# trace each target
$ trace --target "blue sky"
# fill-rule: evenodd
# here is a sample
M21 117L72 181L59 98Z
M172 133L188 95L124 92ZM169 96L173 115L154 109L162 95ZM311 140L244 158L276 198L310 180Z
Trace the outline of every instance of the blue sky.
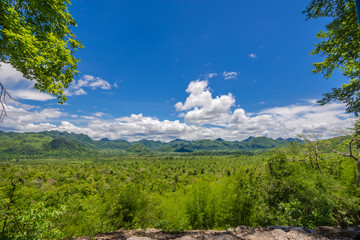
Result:
M57 130L84 133L96 139L102 138L136 140L144 138L167 141L177 138L193 140L207 138L214 139L219 137L229 140L241 140L250 136L295 137L302 133L321 133L325 136L331 136L331 131L338 126L350 127L352 115L345 113L343 104L335 103L322 107L318 106L315 100L347 80L337 73L327 81L319 74L312 74L312 63L322 59L309 54L317 42L316 33L323 29L328 19L306 21L302 13L309 1L261 0L248 1L240 0L109 0L105 1L73 0L69 10L79 25L73 31L86 48L78 51L77 56L81 61L78 67L80 72L68 90L68 103L60 105L49 95L39 93L31 89L33 83L25 79L9 65L3 63L0 69L0 80L20 102L9 104L8 117L0 125L0 131L30 131Z

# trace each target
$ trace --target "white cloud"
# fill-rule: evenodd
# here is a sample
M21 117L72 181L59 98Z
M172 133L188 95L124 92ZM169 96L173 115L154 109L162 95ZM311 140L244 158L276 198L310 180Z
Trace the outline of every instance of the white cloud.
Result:
M18 100L19 99L31 100L40 101L45 101L55 99L55 97L49 94L40 92L40 91L34 89L34 82L24 78L23 75L9 64L0 62L0 81L11 95L13 97Z
M31 110L40 109L40 107L38 106L26 104L24 104L20 102L12 102L12 105L18 107L20 107L26 110Z
M292 136L303 133L317 133L322 132L325 136L329 136L332 134L330 130L334 129L340 126L344 128L349 128L352 124L352 120L351 115L345 112L345 106L340 103L333 103L322 106L318 105L315 100L310 100L302 105L293 105L282 107L277 107L263 110L260 114L270 114L274 116L281 125L282 132L279 131L277 134L281 134L283 136Z
M186 90L186 92L190 93L190 95L186 100L184 104L180 102L178 102L175 106L178 111L181 111L188 110L194 107L199 106L205 105L208 102L212 100L212 97L210 92L207 86L208 86L208 81L203 81L197 80L191 82Z
M105 90L111 89L111 85L106 81L98 77L96 77L89 75L84 75L82 78L77 81L73 82L72 86L76 89L83 87L90 87L93 89L99 88L102 89L107 89Z
M35 82L24 78L23 75L9 64L0 62L0 81L5 87L11 95L13 97L18 100L19 99L41 101L46 101L51 100L56 98L49 94L41 92L33 88ZM110 83L100 78L89 75L85 75L77 81L75 80L70 84L69 88L64 91L66 96L79 95L86 95L87 93L83 88L91 88L92 90L99 89L107 90L111 89Z
M219 74L215 73L207 73L209 74L205 74L204 77L205 79L209 79L217 76Z
M247 56L253 59L257 58L257 55L255 53L251 53Z
M186 122L190 123L205 124L209 124L224 125L229 120L230 116L230 108L235 104L235 100L231 93L227 95L223 95L219 97L213 98L211 93L208 87L208 81L201 81L197 80L190 83L186 91L190 94L184 103L178 102L175 106L178 111L183 111L190 110L184 116Z
M88 120L96 120L97 118L93 116L82 116L80 117Z
M228 140L241 140L251 136L265 136L275 138L295 137L302 133L323 133L323 137L332 137L332 130L340 126L344 128L350 127L352 123L352 117L344 111L345 107L339 103L333 103L323 106L318 105L315 100L309 100L300 104L265 109L255 114L248 113L243 109L235 105L235 98L231 93L213 97L208 86L208 82L198 80L190 83L186 91L189 95L184 103L178 102L175 106L185 120L185 122L165 120L161 121L155 117L148 117L141 114L133 114L129 116L104 120L98 118L108 114L101 112L96 112L87 116L69 115L58 108L46 108L42 109L29 105L25 105L18 103L11 105L8 109L8 117L0 124L0 130L5 131L36 132L46 130L55 130L86 134L95 139L107 138L112 139L124 139L132 141L143 139L148 139L168 141L178 138L190 140L222 138Z
M86 91L81 88L76 90L73 92L73 95L77 95L75 96L81 95L85 95L88 93ZM69 93L70 96L72 93Z
M140 140L144 138L165 141L169 141L174 139L183 137L190 140L194 140L199 138L211 138L214 134L211 129L195 126L190 126L184 123L180 123L179 121L171 121L167 120L161 121L155 118L149 117L145 117L141 114L137 115L133 114L129 117L124 117L106 121L93 118L89 118L88 124L85 126L78 126L68 121L61 121L60 125L53 124L44 122L23 124L10 127L2 126L2 129L13 130L22 132L23 131L30 131L37 132L47 130L53 130L66 131L76 133L83 133L95 139L100 139L105 137L111 139L124 139L132 141ZM9 122L8 118L5 122Z
M53 99L55 99L55 97L49 94L40 92L37 90L31 89L28 89L24 90L9 90L10 95L15 99L36 100L34 101L47 101Z
M262 111L255 115L247 114L244 109L236 108L233 112L231 109L235 104L235 100L231 93L213 98L208 86L208 82L196 80L190 83L186 91L190 94L184 103L178 102L175 106L178 111L183 111L178 117L184 117L185 122L189 123L193 123L201 125L208 124L226 127L227 132L225 138L234 140L248 136L268 136L276 138L279 137L296 137L297 134L323 131L327 134L331 134L330 130L339 125L346 127L351 127L350 115L345 113L343 104L337 103L333 103L323 106L318 105L315 100L309 100L303 104L271 108Z
M108 82L99 77L95 77L90 75L85 75L77 81L75 80L70 84L69 88L65 90L65 95L69 96L76 95L85 95L88 93L83 89L86 88L90 88L93 90L97 89L110 90L112 85ZM115 82L114 86L117 87L117 85Z
M101 117L109 115L109 114L101 112L97 112L92 114L97 117Z
M35 123L39 123L42 126L49 126L49 122L53 122L62 117L67 116L67 113L62 112L59 108L47 108L40 110L36 108L31 108L27 107L28 105L23 106L19 104L21 106L17 106L9 105L6 109L8 118L7 116L1 124L0 129L4 130L19 131L23 132L34 131ZM51 125L56 126L57 125Z
M236 79L238 74L237 72L228 72L224 71L223 74L223 76L225 80L229 80Z
M27 85L31 84L31 81L28 80L23 77L23 74L18 71L9 64L0 62L0 78L3 85L7 88L11 88L19 84L19 83Z

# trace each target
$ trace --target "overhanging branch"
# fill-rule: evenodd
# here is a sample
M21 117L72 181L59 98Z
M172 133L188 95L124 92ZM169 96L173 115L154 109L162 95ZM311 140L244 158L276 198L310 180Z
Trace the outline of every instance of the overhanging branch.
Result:
M15 99L14 99L6 89L2 83L0 81L0 109L1 107L0 116L0 122L2 122L5 117L7 117L6 107L8 107L7 102L6 104L6 99L9 98L15 101L17 100Z

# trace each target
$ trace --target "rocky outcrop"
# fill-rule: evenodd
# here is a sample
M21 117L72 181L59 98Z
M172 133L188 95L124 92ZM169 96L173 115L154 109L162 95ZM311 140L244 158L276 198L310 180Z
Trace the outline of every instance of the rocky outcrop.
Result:
M271 226L267 228L259 227L254 228L243 226L222 231L210 230L195 230L179 232L172 232L155 229L149 229L121 230L114 232L103 234L99 234L94 237L78 237L77 240L87 240L91 239L104 240L151 240L164 240L168 239L181 240L239 240L323 240L332 239L353 240L360 239L360 227L351 227L347 229L343 229L336 227L321 226L314 229L314 230L302 227Z

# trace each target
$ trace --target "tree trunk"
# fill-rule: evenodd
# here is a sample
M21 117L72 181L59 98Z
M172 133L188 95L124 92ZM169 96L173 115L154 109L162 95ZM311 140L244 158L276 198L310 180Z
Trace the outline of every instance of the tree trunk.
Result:
M359 177L360 167L360 163L358 160L357 162L357 171L356 184L356 188L360 187L359 186Z
M319 163L319 154L318 147L316 144L315 149L315 155L316 165L319 171L320 173L321 171Z

